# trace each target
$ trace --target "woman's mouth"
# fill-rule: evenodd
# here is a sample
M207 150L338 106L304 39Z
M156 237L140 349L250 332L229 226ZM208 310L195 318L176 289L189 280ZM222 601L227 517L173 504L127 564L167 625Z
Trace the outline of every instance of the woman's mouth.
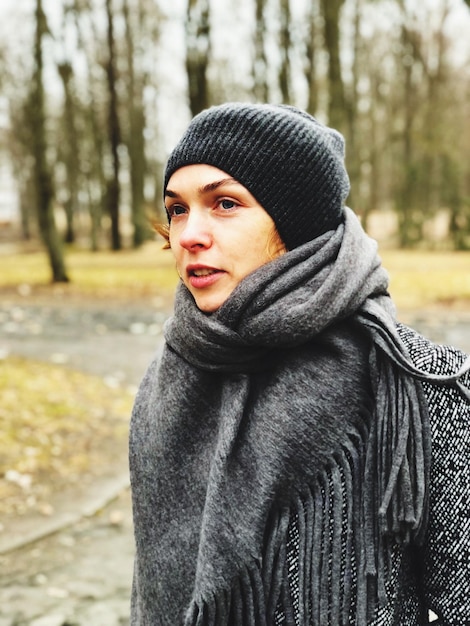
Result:
M198 277L207 276L217 271L217 270L212 269L208 268L204 268L202 269L191 270L190 274L192 276Z
M187 268L188 281L191 287L198 289L209 287L217 281L224 272L219 269L208 267L190 267Z

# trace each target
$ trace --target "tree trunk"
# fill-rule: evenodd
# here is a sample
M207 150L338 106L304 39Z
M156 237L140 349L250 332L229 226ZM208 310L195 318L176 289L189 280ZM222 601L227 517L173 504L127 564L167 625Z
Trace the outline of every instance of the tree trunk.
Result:
M107 73L109 96L108 122L110 147L112 166L112 175L108 178L107 185L107 208L111 221L111 248L116 251L122 248L120 229L120 214L119 210L120 196L120 185L119 180L120 162L118 150L121 140L120 125L118 115L118 102L116 84L116 55L114 33L113 13L111 4L112 0L106 0L107 28L108 50L108 60L106 68Z
M312 115L316 115L318 104L318 92L316 64L317 54L317 23L319 15L319 9L317 0L311 0L308 6L308 12L306 18L308 21L308 25L305 54L304 73L308 88L308 94L307 111Z
M283 104L290 104L292 100L290 92L290 80L291 76L290 61L290 49L291 45L290 34L290 25L291 21L289 0L280 0L280 5L279 9L280 13L280 43L281 63L279 73L279 83Z
M90 247L93 252L99 250L102 230L102 217L106 207L106 195L107 183L104 171L104 161L105 145L107 141L107 133L103 129L99 121L99 108L97 103L98 99L95 94L95 83L93 65L95 61L85 40L79 18L82 10L76 1L73 8L79 49L83 51L86 62L87 105L84 111L84 134L81 138L82 146L86 146L86 156L83 160L82 165L88 200L88 208L90 219ZM90 23L92 40L99 41L99 36L96 26L95 20L91 19Z
M73 71L70 63L64 62L57 67L63 84L65 101L64 106L65 138L66 137L63 150L66 175L66 181L68 192L68 196L65 202L65 209L67 225L66 226L65 241L72 244L75 240L75 229L74 224L79 205L78 199L79 181L79 143L75 120L75 105L74 101L73 88L71 83Z
M34 206L35 190L34 180L30 177L26 178L23 176L20 180L19 196L20 208L20 215L21 235L24 240L27 241L31 240L33 234L31 222L33 217L31 207Z
M322 0L322 6L324 22L324 36L325 44L328 55L328 83L329 87L328 110L328 116L329 124L335 128L343 131L345 124L344 89L341 71L340 56L340 35L339 22L341 9L345 0Z
M145 216L144 183L146 166L144 132L145 126L145 119L143 97L145 78L136 72L136 52L129 9L128 0L124 0L123 7L123 14L126 26L127 57L128 73L128 93L129 129L128 146L130 161L131 200L131 212L133 227L133 247L139 247L150 237L150 230ZM139 11L138 20L139 29L138 37L141 32L144 18L141 2L139 2Z
M401 31L402 45L401 54L398 61L404 72L403 89L403 104L402 108L404 117L403 130L403 149L401 162L401 183L397 201L399 229L399 239L401 247L410 247L422 239L422 230L424 219L423 210L423 198L426 203L428 184L423 185L423 177L429 156L422 150L414 135L418 133L417 123L423 114L424 102L425 97L415 77L420 74L426 75L427 71L425 56L422 49L422 38L414 23L413 17L408 14L406 4L401 0L399 4L402 12L402 26ZM421 133L421 139L425 138Z
M358 192L360 184L361 158L361 151L359 147L357 139L358 127L358 101L359 97L358 88L361 61L360 56L360 43L361 37L360 33L361 19L363 11L362 0L355 0L354 15L353 49L352 66L352 79L347 94L345 105L345 110L347 117L347 140L346 163L351 185L351 191L348 200L349 206L354 206L356 201L360 196ZM363 215L362 207L358 206L357 209L361 216Z
M425 152L423 160L423 175L420 187L422 191L421 202L423 213L435 212L439 207L441 189L447 190L442 184L440 170L443 152L446 150L445 141L448 134L445 97L448 89L447 80L447 52L448 42L445 30L445 23L448 17L450 8L448 3L444 2L441 9L440 21L435 33L436 57L432 68L428 62L425 67L428 86L424 134L425 146Z
M255 32L254 51L253 76L254 88L254 93L255 97L258 102L267 102L269 98L269 91L267 79L267 63L265 47L265 28L264 13L266 0L256 0L256 9L255 20L256 28Z
M45 130L45 112L43 78L42 40L47 31L46 19L42 6L42 0L37 0L35 13L36 25L34 51L35 68L33 77L31 102L33 155L35 160L34 169L37 203L38 224L41 237L48 254L52 275L52 282L68 282L68 278L63 255L62 242L56 228L53 207L53 186L52 175L47 160L47 148Z
M34 210L36 204L35 176L34 171L34 158L32 159L33 142L32 138L34 130L32 121L34 116L32 109L32 92L30 91L24 102L15 102L13 107L10 103L8 112L11 125L7 138L13 173L14 177L18 184L20 217L21 235L24 240L30 240L36 233L37 217Z
M209 64L210 52L210 6L208 0L188 0L186 27L186 66L188 81L188 92L190 109L193 116L209 106L209 89L207 77L207 69Z
M468 214L467 217L462 209L464 203L461 194L460 184L461 178L459 163L453 162L450 156L444 156L442 165L443 173L443 178L446 184L444 200L449 208L450 215L449 226L449 234L454 249L461 251L470 249L470 220Z
M412 132L414 117L414 104L412 78L412 62L404 63L405 80L404 81L404 104L403 108L404 116L403 145L402 157L401 161L402 165L402 178L400 188L398 195L398 204L399 242L401 247L408 247L415 241L413 213L412 209L413 205L413 191L415 182L416 170L413 162L412 147ZM405 26L404 33L405 45L407 36Z

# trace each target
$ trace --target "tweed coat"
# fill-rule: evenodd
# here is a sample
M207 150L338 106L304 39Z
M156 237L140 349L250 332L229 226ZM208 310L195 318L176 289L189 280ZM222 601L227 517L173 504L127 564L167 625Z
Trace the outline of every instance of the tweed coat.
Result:
M425 395L428 403L432 438L432 459L430 489L430 510L428 528L424 545L420 547L395 545L386 583L387 603L376 611L373 620L368 622L368 626L420 626L430 622L445 626L462 626L470 624L470 404L456 389L423 383ZM453 374L464 362L466 355L454 347L436 345L407 326L398 325L398 331L408 350L415 365L424 371L445 375ZM297 516L289 521L288 572L291 603L286 609L280 600L277 611L275 626L291 623L301 624L300 616L309 608L299 606L298 580L299 520ZM466 373L463 382L470 390L470 372ZM351 607L350 624L356 623L353 606ZM329 622L328 626L340 626Z

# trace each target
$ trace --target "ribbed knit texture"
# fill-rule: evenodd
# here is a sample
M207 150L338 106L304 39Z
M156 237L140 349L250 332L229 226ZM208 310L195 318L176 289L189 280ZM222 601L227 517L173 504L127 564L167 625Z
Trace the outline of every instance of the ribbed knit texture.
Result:
M278 105L230 103L206 109L194 118L169 158L165 174L164 186L165 190L170 177L178 168L191 164L208 164L225 171L246 187L274 220L281 237L288 249L292 249L338 226L343 217L343 206L349 192L349 182L344 163L344 140L340 133L322 124L308 114L293 107Z

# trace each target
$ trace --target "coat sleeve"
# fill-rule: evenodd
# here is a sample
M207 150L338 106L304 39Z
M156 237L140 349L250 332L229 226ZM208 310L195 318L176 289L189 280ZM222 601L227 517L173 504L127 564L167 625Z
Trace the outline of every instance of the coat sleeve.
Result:
M430 513L428 530L424 551L422 590L429 608L439 616L439 624L446 626L456 626L470 623L470 404L456 388L438 386L426 383L423 386L428 400L432 440L432 462L430 492ZM401 332L413 360L420 369L440 374L451 374L457 371L467 356L455 348L435 345L419 335ZM470 389L470 374L466 373L460 382Z

